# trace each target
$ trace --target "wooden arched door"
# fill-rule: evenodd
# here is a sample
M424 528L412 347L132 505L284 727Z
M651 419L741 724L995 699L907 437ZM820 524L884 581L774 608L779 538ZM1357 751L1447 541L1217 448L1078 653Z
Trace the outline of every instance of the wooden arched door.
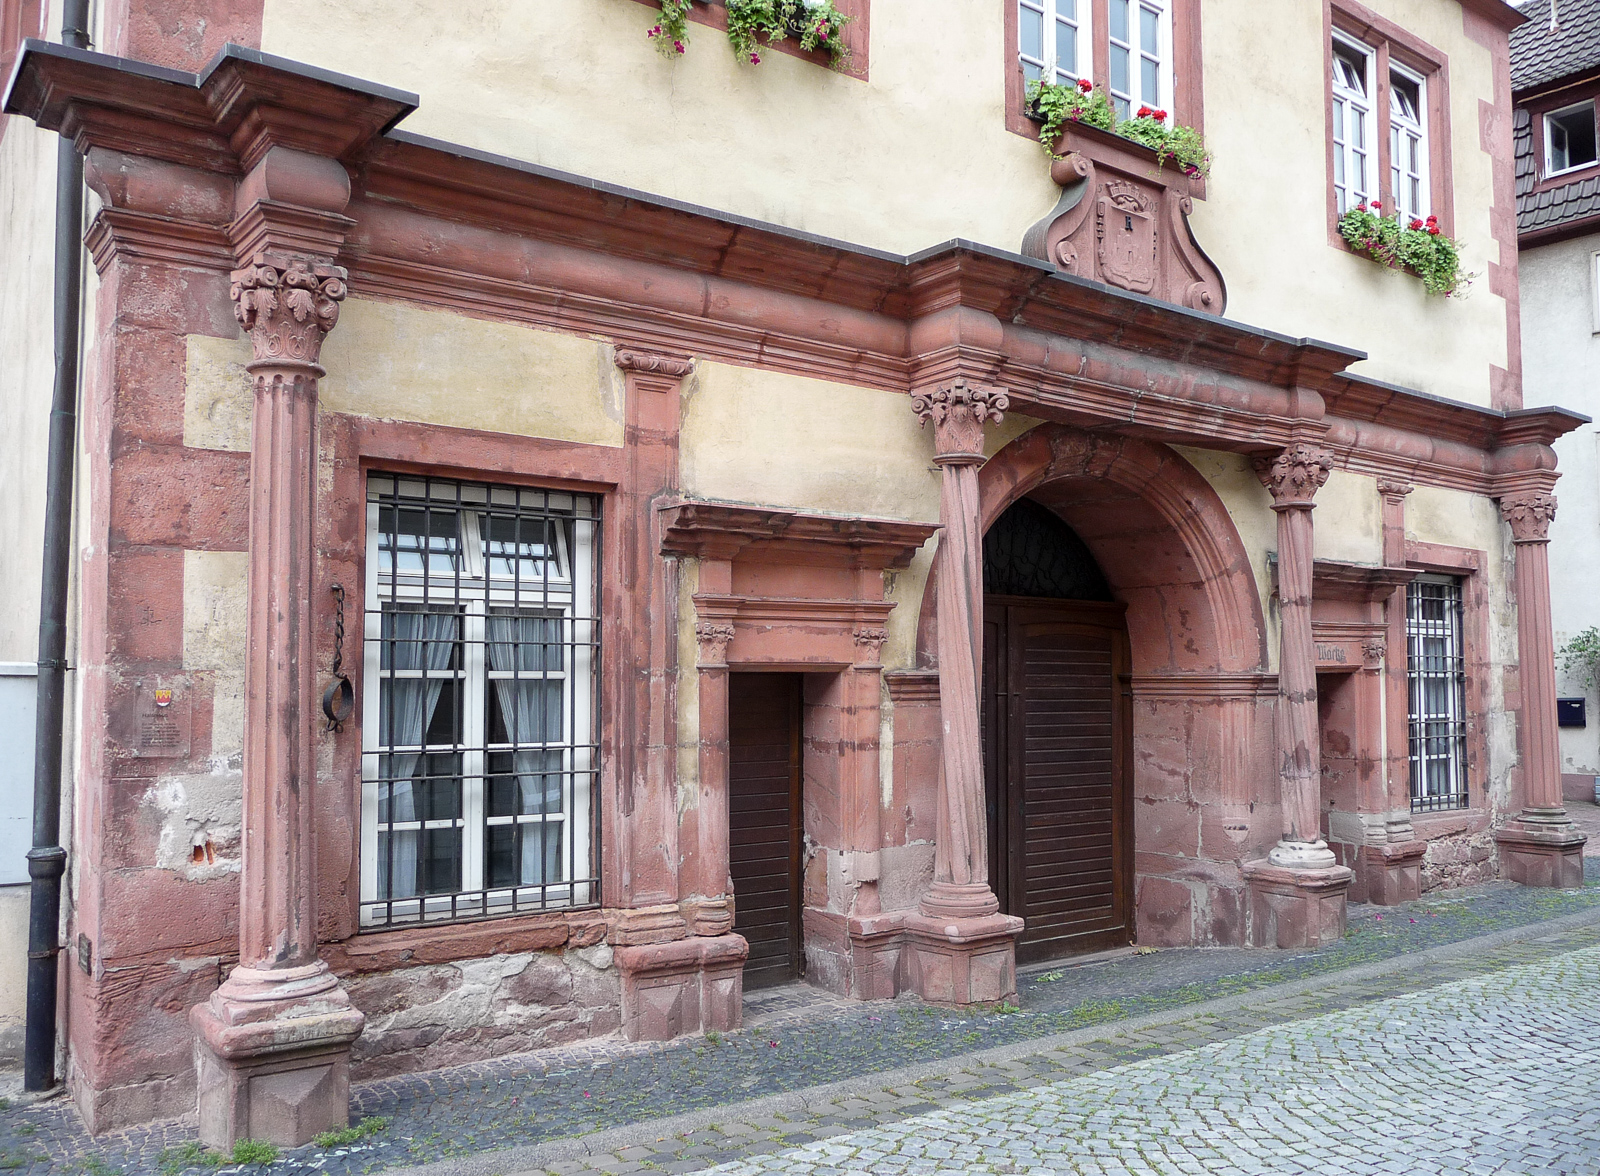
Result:
M982 712L991 882L1005 912L1023 917L1026 926L1018 946L1019 964L1116 946L1131 941L1133 926L1132 882L1131 707L1128 645L1122 605L1109 599L1077 599L1034 592L1110 597L1110 592L1082 541L1045 508L1024 499L1000 518L986 543ZM991 588L1022 588L1028 596L996 592Z

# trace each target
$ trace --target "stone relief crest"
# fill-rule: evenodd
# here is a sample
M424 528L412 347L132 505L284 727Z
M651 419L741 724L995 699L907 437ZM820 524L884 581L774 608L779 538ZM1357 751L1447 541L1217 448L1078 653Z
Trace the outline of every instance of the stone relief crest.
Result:
M1149 195L1131 183L1111 182L1103 187L1096 206L1096 235L1099 267L1103 281L1139 293L1149 293L1154 289L1157 277L1157 204Z

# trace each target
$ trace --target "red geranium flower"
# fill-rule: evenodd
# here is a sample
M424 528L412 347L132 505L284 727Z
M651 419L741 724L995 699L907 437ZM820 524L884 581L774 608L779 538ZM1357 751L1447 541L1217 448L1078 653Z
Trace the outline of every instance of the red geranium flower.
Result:
M1358 211L1367 211L1368 207L1366 201L1362 201L1357 204L1356 209Z
M1427 226L1427 232L1433 235L1440 235L1441 230L1437 224L1431 224Z
M1376 212L1381 210L1381 203L1375 200L1370 203L1370 207L1372 211Z
M1080 91L1087 93L1091 91L1093 87L1091 81L1087 79L1080 79L1077 84Z
M1141 106L1137 112L1137 117L1145 117L1149 116L1153 113L1152 109L1147 106Z
M1422 229L1425 223L1421 220L1413 217L1409 226L1410 230L1415 231Z
M1153 112L1153 117L1158 121L1164 121L1167 117L1167 112L1163 109L1158 109Z

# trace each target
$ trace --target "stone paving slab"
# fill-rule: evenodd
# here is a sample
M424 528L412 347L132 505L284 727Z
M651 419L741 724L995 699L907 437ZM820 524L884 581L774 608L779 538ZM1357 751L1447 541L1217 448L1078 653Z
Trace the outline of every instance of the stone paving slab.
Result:
M1573 921L1600 923L1600 887L1593 878L1582 890L1547 892L1496 883L1383 910L1354 908L1347 939L1318 952L1194 949L1128 955L1092 966L1035 969L1021 981L1018 1011L951 1012L908 1000L841 1007L831 1000L774 1001L751 1030L654 1046L605 1041L358 1085L353 1092L354 1117L381 1116L388 1126L351 1146L300 1149L270 1166L274 1175L318 1171L340 1176L439 1161L488 1173L602 1155L591 1144L631 1130L646 1154L610 1158L584 1171L627 1171L626 1164L711 1164L713 1152L794 1145L798 1134L839 1133L933 1109L957 1098L1061 1078L1063 1072L1009 1066L1077 1032L1072 1074L1204 1044L1325 1009L1278 1002L1334 974L1351 1003L1393 995L1396 975L1424 977L1423 987L1475 973L1477 956L1502 966L1578 947ZM57 1103L0 1112L0 1173L175 1176L216 1170L195 1148L192 1122L170 1121L88 1140L68 1107ZM788 1116L842 1081L857 1101L791 1120ZM740 1127L727 1140L667 1137L715 1122ZM1232 1019L1220 1030L1207 1020L1219 999ZM1388 976L1368 992L1358 978L1375 967ZM1474 959L1429 962L1438 951ZM769 1111L729 1110L755 1100ZM1117 1022L1125 1032L1096 1030Z

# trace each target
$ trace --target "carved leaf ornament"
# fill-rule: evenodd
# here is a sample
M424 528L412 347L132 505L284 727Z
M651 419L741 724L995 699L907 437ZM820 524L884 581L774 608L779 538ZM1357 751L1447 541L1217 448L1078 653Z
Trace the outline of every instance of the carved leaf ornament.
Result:
M255 362L283 360L316 364L324 336L338 323L339 304L347 295L346 272L343 268L264 252L256 254L249 265L232 272L230 294L234 302L236 319L250 336Z
M1510 526L1514 542L1548 542L1548 530L1557 510L1557 500L1554 495L1539 491L1504 496L1500 501L1501 516Z
M939 456L982 455L984 424L1002 422L1005 410L1009 408L1009 398L1002 389L968 384L963 378L950 384L913 396L913 407L924 429L931 420L935 427L936 450Z
M1311 506L1318 490L1327 482L1333 468L1333 454L1302 442L1295 442L1271 459L1261 455L1253 459L1253 464L1259 478L1272 494L1275 506Z

